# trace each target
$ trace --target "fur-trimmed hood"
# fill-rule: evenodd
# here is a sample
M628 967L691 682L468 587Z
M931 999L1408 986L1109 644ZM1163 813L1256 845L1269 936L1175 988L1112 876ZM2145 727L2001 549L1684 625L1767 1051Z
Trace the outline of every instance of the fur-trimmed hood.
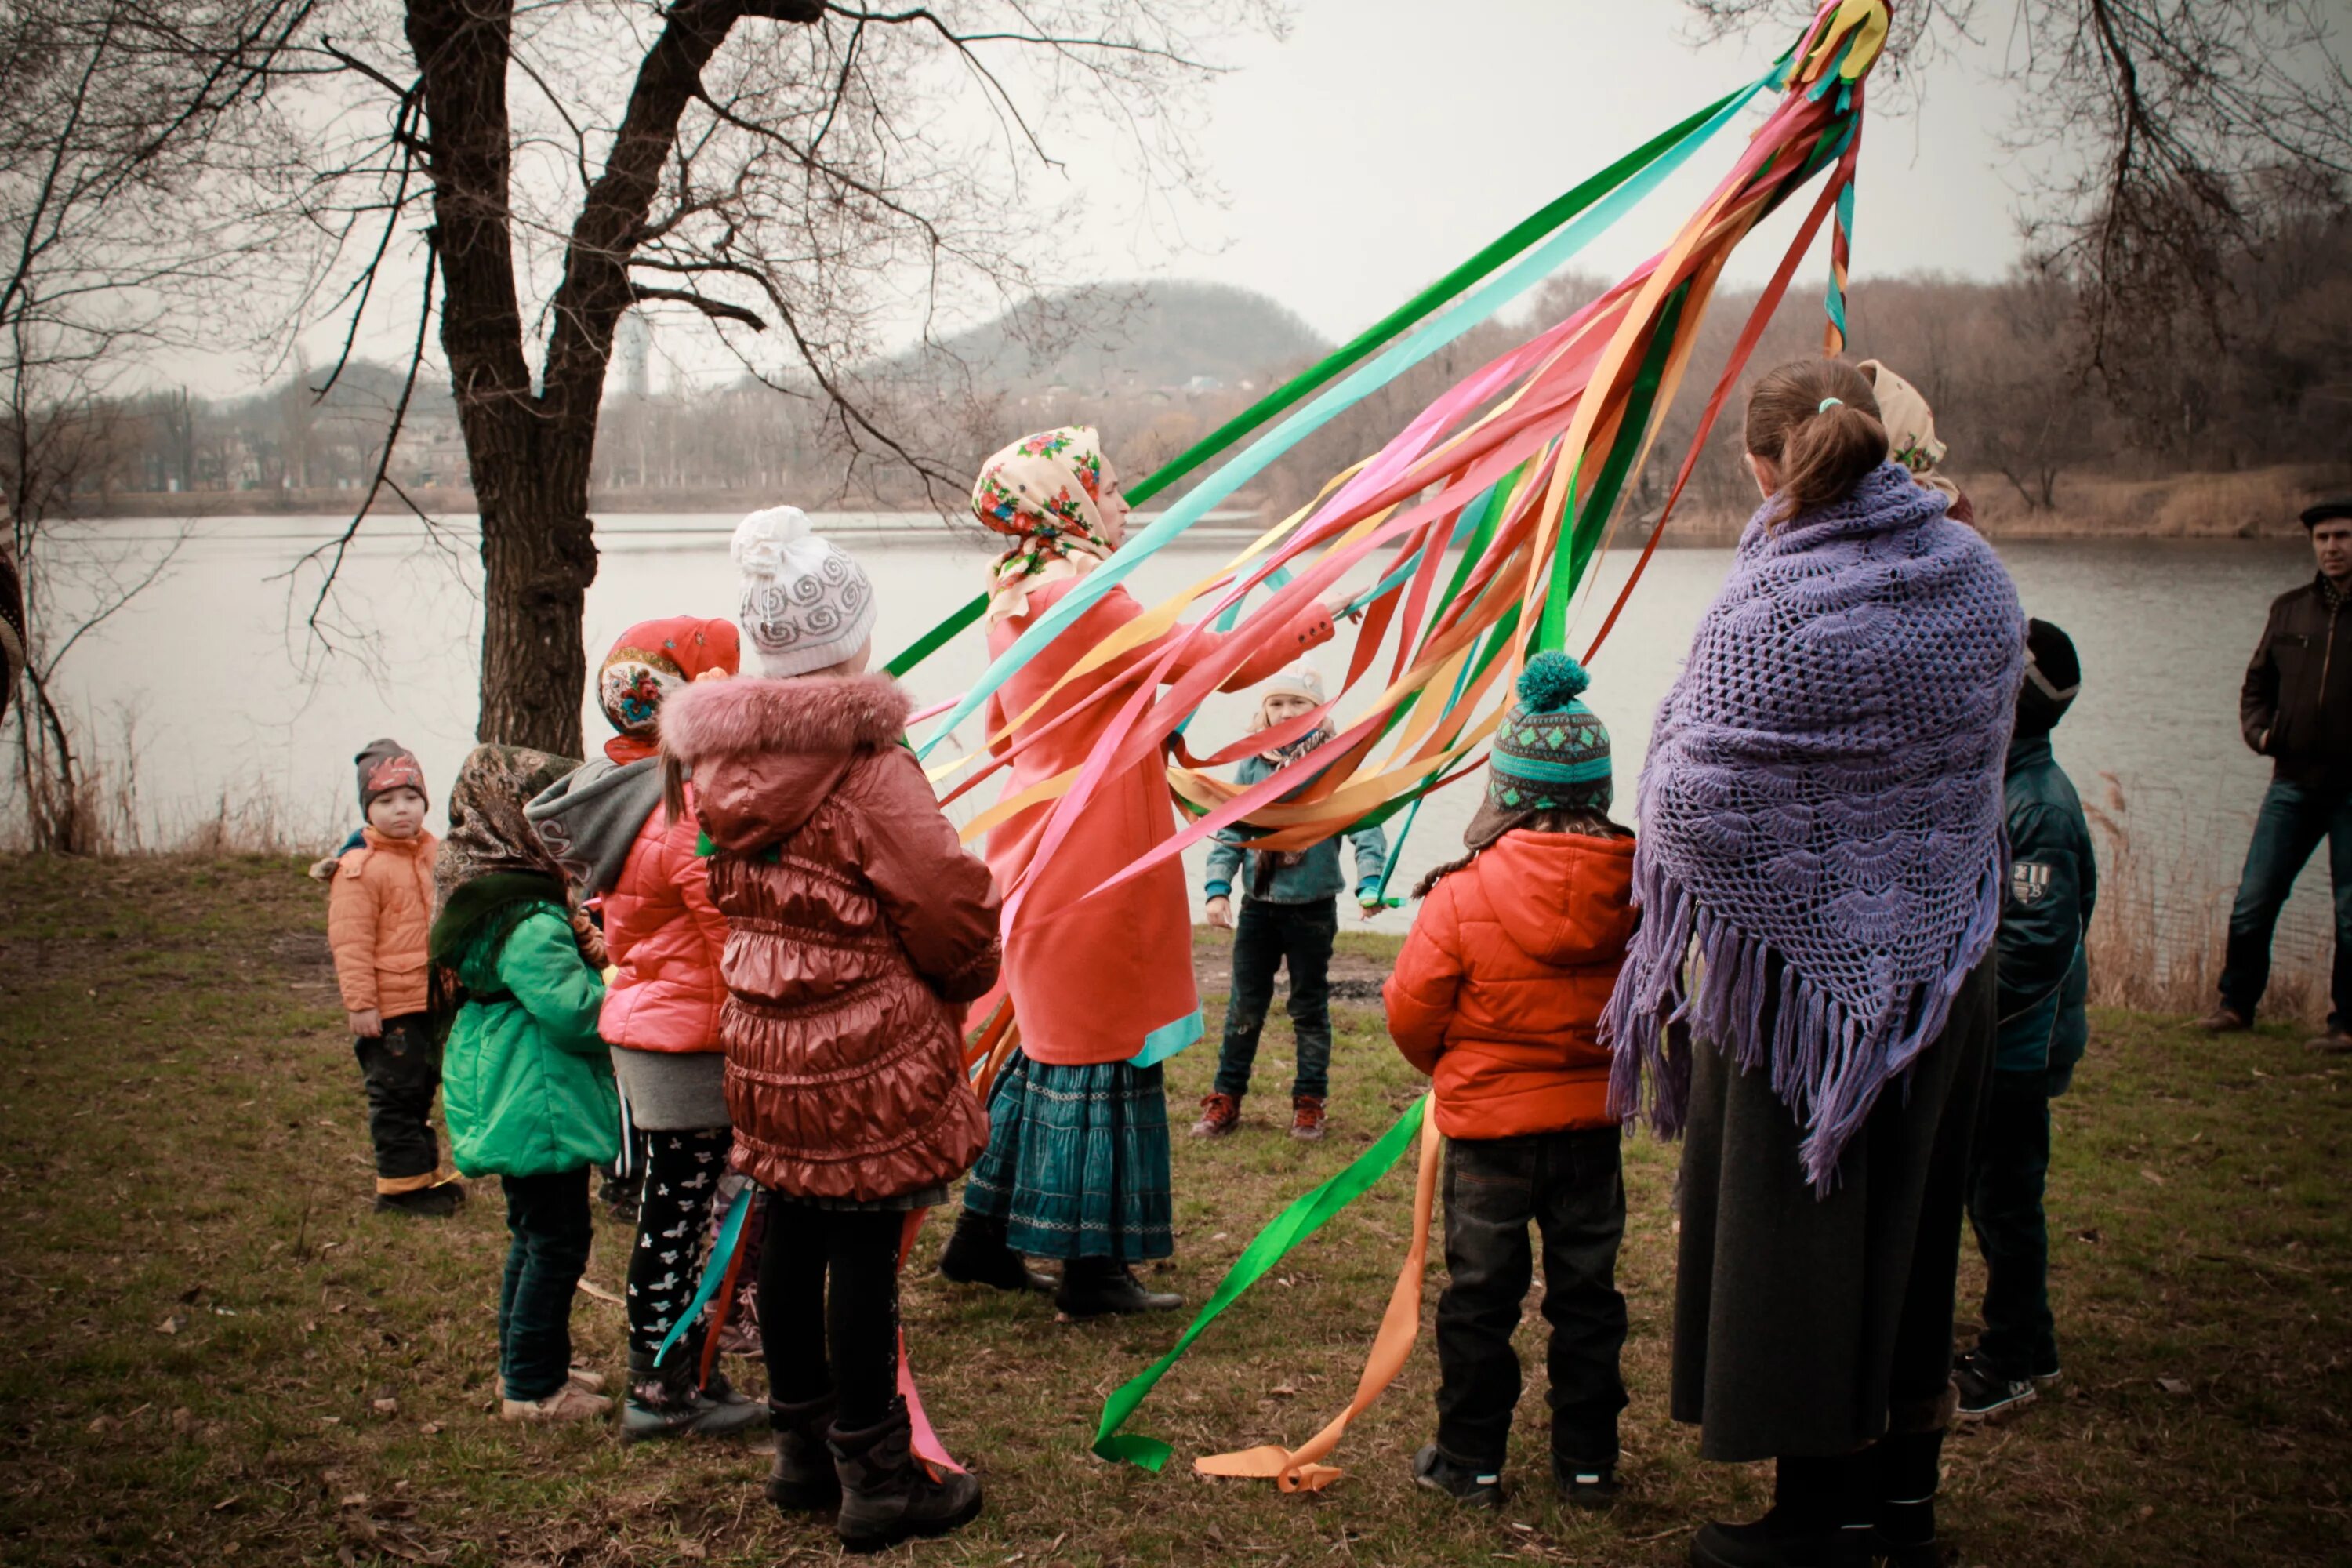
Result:
M862 758L901 742L912 708L911 700L890 677L879 673L844 678L822 676L780 679L742 678L693 683L665 700L657 719L663 752L693 773L698 816L713 844L725 850L751 853L789 836L804 825Z
M845 678L822 676L780 679L744 678L694 682L667 698L658 712L661 748L690 767L719 756L768 753L842 752L895 743L905 733L913 702L889 675L874 673Z

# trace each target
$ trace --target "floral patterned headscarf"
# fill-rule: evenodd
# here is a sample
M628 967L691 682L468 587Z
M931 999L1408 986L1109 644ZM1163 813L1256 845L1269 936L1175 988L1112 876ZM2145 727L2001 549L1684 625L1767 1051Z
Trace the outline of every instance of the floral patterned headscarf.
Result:
M599 704L617 734L604 746L608 759L622 765L656 756L656 712L662 700L675 689L714 670L733 676L740 669L740 640L737 626L731 621L680 616L640 623L623 631L598 671Z
M992 566L990 622L1024 614L1030 587L1085 572L1114 552L1100 514L1104 462L1098 433L1093 427L1064 427L1026 436L1001 450L984 464L971 498L973 513L985 527L1015 539L1015 543Z

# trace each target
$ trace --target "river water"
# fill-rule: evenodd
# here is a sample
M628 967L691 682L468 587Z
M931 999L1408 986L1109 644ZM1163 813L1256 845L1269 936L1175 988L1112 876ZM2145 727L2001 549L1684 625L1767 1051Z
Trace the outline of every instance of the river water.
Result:
M356 818L351 755L370 738L389 733L415 749L433 780L446 781L473 741L479 620L469 519L453 520L449 551L435 548L415 520L374 517L352 548L325 619L331 652L303 626L319 574L296 562L341 531L341 519L220 518L196 523L163 577L74 649L63 685L110 754L135 753L138 811L151 837L163 842L228 805L266 799L299 834L335 837ZM2029 613L2063 625L2078 642L2086 672L2084 693L2056 736L2056 752L2090 801L2121 790L2134 831L2165 845L2200 889L2230 887L2268 770L2239 741L2238 683L2270 600L2311 572L2308 552L2296 542L2014 542L2001 547ZM1727 549L1662 550L1595 667L1588 701L1612 730L1621 799L1629 802L1654 712L1729 560ZM622 515L599 527L602 568L586 609L591 664L627 624L662 615L730 615L734 583L725 552L733 517ZM903 646L976 591L990 547L927 520L848 516L818 520L866 562L881 592L877 658ZM1468 782L1432 798L1404 848L1399 882L1454 851L1476 787ZM1146 603L1205 574L1236 549L1236 535L1167 550L1130 582ZM134 571L169 542L177 525L120 519L82 526L117 574ZM984 664L978 637L969 635L915 673L908 683L926 704L960 693ZM2290 941L2307 947L2321 932L2325 871L2316 862L2289 914ZM1204 751L1239 733L1251 702L1222 697L1202 710L1192 731ZM1631 564L1629 551L1603 558L1578 649ZM2168 919L2211 919L2203 899L2175 900ZM593 746L609 731L592 706L585 726ZM1326 675L1337 680L1339 658L1327 650Z

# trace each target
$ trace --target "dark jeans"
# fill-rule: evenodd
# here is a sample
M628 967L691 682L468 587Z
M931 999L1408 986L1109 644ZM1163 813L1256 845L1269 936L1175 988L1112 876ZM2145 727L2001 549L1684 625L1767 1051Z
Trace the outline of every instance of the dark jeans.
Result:
M823 1209L776 1192L771 1194L761 1255L759 1314L771 1391L778 1401L801 1403L838 1392L837 1425L850 1432L872 1428L887 1419L896 1394L898 1323L898 1265L905 1212Z
M2276 921L2296 879L2323 839L2327 840L2335 910L2335 942L2332 974L2330 1026L2338 1028L2352 1026L2352 789L2323 789L2274 779L2259 812L2230 921L2225 963L2220 984L2222 1004L2252 1020L2265 990L2270 974L2272 942Z
M2043 1197L2050 1156L2049 1078L2046 1072L1995 1072L1978 1135L1970 1172L1968 1213L1988 1270L1979 1350L2005 1378L2053 1375L2059 1370L2053 1320L2047 1294L2048 1248Z
M1264 1023L1271 1005L1276 972L1286 963L1289 970L1288 1013L1294 1027L1297 1058L1292 1096L1327 1097L1331 1041L1328 970L1338 931L1337 899L1295 905L1244 898L1237 918L1233 948L1231 991L1214 1090L1238 1097L1247 1090Z
M1548 1360L1552 1453L1580 1466L1609 1467L1616 1462L1618 1414L1628 1403L1619 1367L1628 1315L1613 1275L1625 1215L1618 1128L1606 1128L1501 1139L1448 1141L1444 1174L1446 1259L1450 1279L1437 1307L1435 1334L1441 1373L1437 1446L1450 1459L1483 1473L1499 1472L1521 1384L1521 1364L1510 1342L1533 1278L1529 1223L1541 1232L1545 1287L1542 1311L1551 1329Z
M629 1349L649 1355L656 1350L691 1299L698 1283L703 1237L731 1145L731 1127L656 1131L639 1135L646 1141L646 1156L626 1286ZM688 1353L685 1345L672 1354Z
M379 1192L403 1192L423 1185L416 1178L435 1175L439 1166L439 1146L428 1116L441 1079L441 1050L433 1039L425 1016L419 1014L383 1019L381 1038L354 1038L354 1052L363 1075L371 1135L375 1155Z
M546 1176L502 1177L510 1241L499 1306L500 1373L507 1399L538 1400L560 1391L568 1380L572 1349L569 1323L574 1291L587 1267L592 1237L589 1169L585 1167Z

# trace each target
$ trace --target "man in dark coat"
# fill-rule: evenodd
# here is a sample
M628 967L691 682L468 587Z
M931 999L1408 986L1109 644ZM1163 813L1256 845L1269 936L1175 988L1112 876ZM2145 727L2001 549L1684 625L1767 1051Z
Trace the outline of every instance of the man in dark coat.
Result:
M2250 1028L2268 980L2273 926L2298 875L2324 838L2329 843L2336 931L2329 1021L2326 1032L2307 1043L2315 1051L2352 1052L2352 626L2339 626L2352 591L2352 498L2316 505L2302 513L2319 568L2314 581L2276 599L2245 677L2240 703L2244 739L2257 752L2273 759L2275 772L2259 815L2231 915L2219 1005L2201 1024L2216 1033Z

